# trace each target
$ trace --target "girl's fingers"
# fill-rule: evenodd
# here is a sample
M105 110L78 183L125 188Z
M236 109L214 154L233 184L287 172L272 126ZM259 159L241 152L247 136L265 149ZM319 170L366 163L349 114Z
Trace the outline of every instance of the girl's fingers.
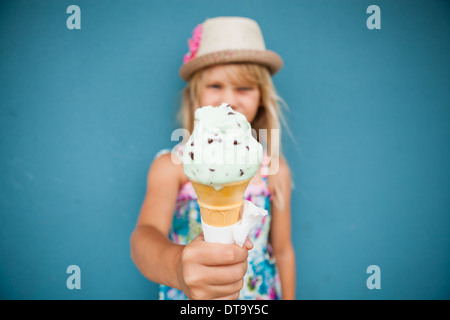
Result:
M215 300L237 300L239 297L239 292L238 292L225 296L216 298Z
M190 297L194 299L237 299L244 283L243 279L246 273L248 265L247 259L248 255L248 251L253 245L248 239L243 248L233 244L228 245L220 244L206 243L202 233L189 243L182 252L183 275L186 286L189 289Z
M247 237L244 243L244 248L248 249L246 250L251 250L253 247L253 242Z
M202 270L210 273L210 277L208 281L208 284L215 286L225 285L239 281L243 279L247 270L248 265L245 261L245 263L241 263L230 266L221 266L209 267Z
M193 239L189 245L191 249L192 258L196 260L196 262L200 264L209 266L230 265L243 262L247 260L248 254L248 248L242 248L237 245L233 244L224 244L208 243L203 240L203 235L202 233L194 239Z
M213 298L213 299L222 300L234 300L238 298L240 292L243 287L244 282L242 278L241 280L235 282L227 285L221 286L215 286L211 287L211 291Z

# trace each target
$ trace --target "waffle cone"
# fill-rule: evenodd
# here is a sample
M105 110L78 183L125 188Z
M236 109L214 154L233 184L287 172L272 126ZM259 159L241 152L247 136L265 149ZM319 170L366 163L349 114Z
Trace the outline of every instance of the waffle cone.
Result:
M191 181L193 187L197 195L202 219L204 223L212 226L219 227L229 226L234 224L240 220L240 209L243 202L243 195L250 181L251 180L242 181L225 184L222 189L218 190L210 186L201 184L195 181Z

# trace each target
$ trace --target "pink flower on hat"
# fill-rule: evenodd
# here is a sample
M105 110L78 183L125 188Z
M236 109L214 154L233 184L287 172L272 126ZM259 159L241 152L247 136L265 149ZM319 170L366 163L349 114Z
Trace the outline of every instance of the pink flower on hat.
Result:
M184 56L183 63L186 63L195 57L199 47L202 35L202 24L198 24L193 31L192 39L188 39L189 52Z

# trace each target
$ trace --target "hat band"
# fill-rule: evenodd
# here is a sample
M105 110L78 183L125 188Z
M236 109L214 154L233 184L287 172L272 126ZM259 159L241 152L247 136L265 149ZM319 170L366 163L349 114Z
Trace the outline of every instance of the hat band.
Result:
M263 50L250 50L244 49L242 50L229 50L219 51L195 57L195 58L186 62L180 69L180 76L186 80L191 76L191 74L199 69L218 64L229 63L254 63L263 65L267 67L272 75L281 69L283 62L280 56L274 52L269 50L261 51Z

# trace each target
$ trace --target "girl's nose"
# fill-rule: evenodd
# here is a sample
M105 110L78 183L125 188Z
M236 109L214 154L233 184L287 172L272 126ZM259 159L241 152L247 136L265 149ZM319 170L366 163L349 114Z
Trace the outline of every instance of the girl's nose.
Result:
M233 91L229 89L225 91L221 98L222 98L223 101L221 103L225 102L226 103L228 104L233 108L237 107L236 106L236 97Z

